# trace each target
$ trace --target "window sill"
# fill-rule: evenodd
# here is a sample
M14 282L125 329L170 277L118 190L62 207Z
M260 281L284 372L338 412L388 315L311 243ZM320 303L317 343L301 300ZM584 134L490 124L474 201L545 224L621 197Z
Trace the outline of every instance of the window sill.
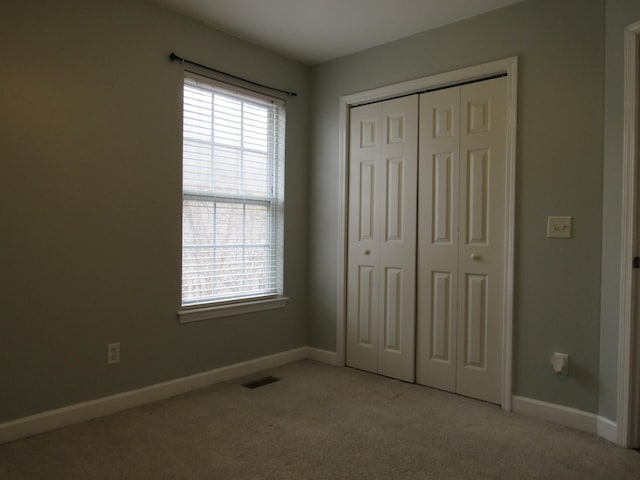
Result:
M177 314L180 323L188 323L208 320L221 317L225 317L285 307L289 298L280 296L272 298L257 300L252 300L240 303L236 303L192 308L186 308L179 310Z

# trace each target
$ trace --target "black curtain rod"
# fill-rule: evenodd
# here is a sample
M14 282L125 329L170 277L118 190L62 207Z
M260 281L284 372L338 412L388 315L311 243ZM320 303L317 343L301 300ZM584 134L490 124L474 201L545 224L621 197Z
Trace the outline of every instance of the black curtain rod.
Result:
M402 94L380 100L374 100L350 105L350 107L358 107L378 103L383 101L406 97L418 94L429 93L453 87L465 85L503 77L507 77L508 73L500 73L492 75L486 76L466 81L452 83L411 92L412 93Z
M297 93L272 87L256 82L219 70L194 62L181 57L172 52L169 57L171 61L178 61L182 64L188 64L211 71L234 79L262 88L267 89L285 94L293 97L297 96Z

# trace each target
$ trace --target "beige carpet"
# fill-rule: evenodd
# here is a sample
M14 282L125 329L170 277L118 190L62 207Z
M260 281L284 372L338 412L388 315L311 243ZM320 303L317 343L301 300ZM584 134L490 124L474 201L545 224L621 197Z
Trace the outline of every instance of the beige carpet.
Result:
M640 452L618 448L595 436L513 414L506 414L496 406L350 369L332 367L306 360L268 371L282 380L253 390L232 382L99 419L0 446L0 479L322 479L610 479L640 479Z

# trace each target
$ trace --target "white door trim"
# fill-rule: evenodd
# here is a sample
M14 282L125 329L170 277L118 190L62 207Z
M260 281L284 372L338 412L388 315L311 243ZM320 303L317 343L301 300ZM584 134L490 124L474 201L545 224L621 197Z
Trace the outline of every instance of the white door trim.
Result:
M507 138L505 216L506 235L505 252L505 297L504 304L502 408L507 411L511 411L512 371L514 254L515 232L515 188L517 97L517 56L505 59L387 86L340 97L339 190L338 260L336 354L337 365L345 365L345 341L347 284L346 277L347 269L348 167L348 132L350 107L361 104L389 99L394 97L485 78L503 73L507 73Z
M624 39L624 112L623 135L622 208L621 274L620 285L620 313L618 355L618 383L617 410L618 444L623 447L630 447L633 441L633 436L640 433L632 431L632 417L633 407L640 399L634 397L632 387L633 366L632 362L634 347L636 352L640 352L640 345L634 345L634 324L633 311L634 301L632 267L636 238L635 232L637 228L636 215L637 189L636 179L638 163L636 152L637 142L638 95L636 91L638 64L638 39L640 35L640 21L625 28Z

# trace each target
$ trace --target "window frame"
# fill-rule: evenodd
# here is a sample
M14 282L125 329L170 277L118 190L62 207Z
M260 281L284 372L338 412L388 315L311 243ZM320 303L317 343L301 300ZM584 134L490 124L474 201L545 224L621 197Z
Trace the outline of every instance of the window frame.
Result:
M272 195L266 196L257 196L245 195L237 196L217 191L201 192L185 189L183 181L181 187L181 242L180 307L177 313L180 323L186 323L285 307L289 298L284 295L284 170L285 166L284 151L286 144L284 140L275 144L273 148L283 149L268 155L268 177L272 177L274 182ZM241 295L230 298L213 299L203 301L185 302L183 296L184 280L184 224L185 204L187 200L204 201L216 205L221 202L228 204L236 203L243 205L243 210L248 205L268 205L268 228L270 236L268 247L275 254L274 263L269 266L269 271L274 273L275 291L262 294L250 295ZM185 104L184 95L185 87L189 86L211 91L256 104L272 104L279 109L278 114L283 117L275 120L269 120L269 130L278 124L283 130L283 136L286 129L286 116L283 100L237 86L185 71L182 86L183 97L181 115L183 127L185 120L184 108ZM185 134L182 128L182 142L181 173L184 178L185 167L184 156ZM215 147L214 138L202 143L210 143L211 149ZM225 246L217 246L215 242L211 246L214 250ZM245 149L241 143L238 149L242 153ZM268 136L276 136L272 130ZM236 147L222 147L231 149Z

